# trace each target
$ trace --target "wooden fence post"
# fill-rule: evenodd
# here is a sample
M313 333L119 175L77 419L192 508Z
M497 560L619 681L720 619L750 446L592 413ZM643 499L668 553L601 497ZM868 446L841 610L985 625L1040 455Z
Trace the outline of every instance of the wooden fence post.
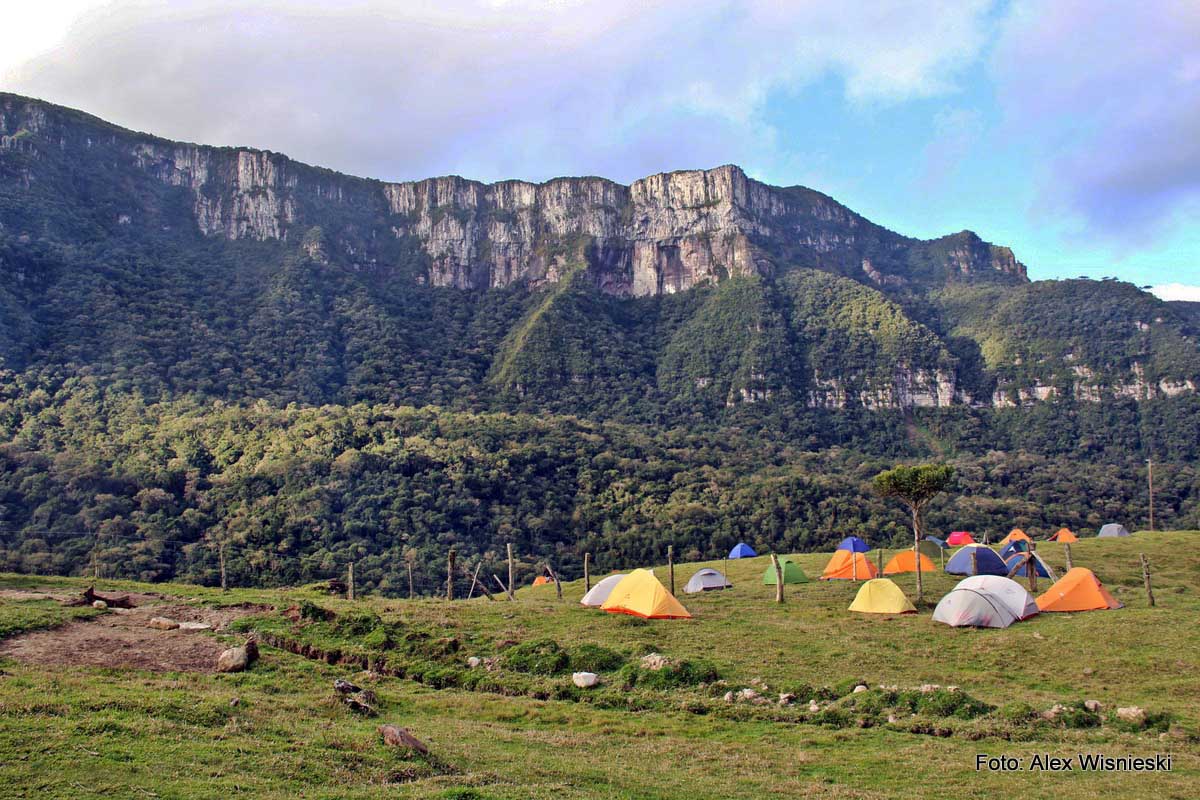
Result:
M225 556L225 545L223 541L218 544L219 565L220 571L220 579L221 589L223 592L228 591L227 584L227 578Z
M506 590L510 600L515 600L514 589L514 570L513 547L511 543L507 543L506 547L507 553L508 577L508 584Z
M881 547L880 549L877 550L878 572L881 577L883 575L884 565L884 553ZM917 562L918 570L920 564L919 559Z
M585 552L583 565L585 585L585 593L591 590L590 575L590 553Z
M775 603L784 603L784 585L783 570L780 562L776 554L772 552L771 559L777 579L776 588L776 594Z
M1152 607L1156 606L1151 585L1151 574L1148 561L1144 553L1140 553L1140 557L1145 588L1149 605Z
M1036 544L1030 541L1029 546L1029 551L1026 559L1028 575L1028 580L1031 594L1036 596L1037 592L1037 572L1036 549Z
M454 597L453 584L453 575L456 558L456 552L452 547L448 553L447 582L447 594L446 596L448 601L453 601Z
M1073 569L1073 565L1071 553L1071 548L1069 543L1064 542L1063 545L1065 557L1066 567L1068 571Z
M673 545L668 545L667 553L669 574L670 591L673 596L675 595L675 582L673 556Z
M354 563L352 560L348 566L347 598L351 601L355 600L355 588L354 567Z
M509 589L499 577L493 573L493 577L496 582L509 598L511 600L513 599L511 591Z

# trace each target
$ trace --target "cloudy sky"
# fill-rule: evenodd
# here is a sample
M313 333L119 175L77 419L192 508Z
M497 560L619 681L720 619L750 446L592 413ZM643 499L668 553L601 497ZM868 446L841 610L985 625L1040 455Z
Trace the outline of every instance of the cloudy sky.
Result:
M453 173L484 180L599 174L625 182L653 172L736 163L767 183L809 185L902 233L926 237L970 228L992 241L1011 245L1035 277L1111 276L1158 287L1161 295L1200 300L1200 4L1192 0L795 0L440 0L436 2L232 0L56 0L7 10L0 34L0 88L80 108L128 127L201 143L257 146L351 173L395 180Z

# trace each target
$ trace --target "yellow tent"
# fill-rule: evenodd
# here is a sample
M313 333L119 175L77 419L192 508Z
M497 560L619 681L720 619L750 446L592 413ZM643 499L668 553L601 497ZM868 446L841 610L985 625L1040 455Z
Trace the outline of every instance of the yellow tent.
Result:
M895 614L914 612L917 610L897 585L887 578L880 578L867 581L859 590L854 601L849 607L850 611L866 613Z
M1031 541L1031 538L1022 530L1018 528L1014 528L1006 537L1000 541L999 545L1004 545L1016 540Z
M650 619L690 619L691 615L679 602L658 580L650 571L643 569L636 569L623 578L612 590L607 599L600 608L610 613L622 613Z
M917 572L919 562L921 572L936 572L937 568L931 559L923 553L917 555L911 550L905 550L898 553L888 562L883 571L883 575L912 572Z

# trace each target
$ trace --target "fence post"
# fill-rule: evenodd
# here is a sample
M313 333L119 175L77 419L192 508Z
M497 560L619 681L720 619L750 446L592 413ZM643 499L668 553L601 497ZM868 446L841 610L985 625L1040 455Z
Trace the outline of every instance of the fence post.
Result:
M667 553L669 574L670 591L673 596L675 595L675 582L673 556L673 545L668 545Z
M513 548L512 543L507 543L506 547L507 551L508 575L508 580L507 591L510 600L515 600L514 589L514 571Z
M447 592L446 596L448 601L453 601L454 597L453 586L453 574L456 557L456 552L452 547L448 553L447 582Z
M590 575L590 553L585 552L583 565L585 585L585 593L591 590Z
M218 544L219 565L220 571L220 579L221 589L223 592L228 591L227 582L227 577L225 557L225 545L223 541Z
M348 566L348 573L347 594L348 600L352 601L355 600L355 586L354 563L352 560Z
M784 585L783 572L780 561L775 553L772 553L770 557L773 565L777 580L776 587L776 594L775 603L784 603Z
M1066 566L1068 571L1073 569L1073 565L1071 553L1071 548L1069 543L1064 542L1063 545L1064 549Z
M1151 586L1151 574L1148 561L1144 553L1140 553L1140 557L1143 575L1144 583L1149 605L1152 607L1156 606Z

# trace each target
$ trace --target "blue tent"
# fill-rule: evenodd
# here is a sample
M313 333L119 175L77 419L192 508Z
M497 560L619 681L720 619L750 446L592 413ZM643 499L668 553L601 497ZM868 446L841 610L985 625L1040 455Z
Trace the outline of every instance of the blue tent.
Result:
M855 536L849 536L842 540L837 549L860 553L868 552L870 548L863 540Z
M739 543L731 550L728 556L729 559L746 558L756 557L756 552L745 543Z
M1000 557L1006 560L1015 553L1023 553L1028 552L1029 546L1029 542L1024 540L1016 539L1011 541L1003 546L1000 551Z
M943 550L948 549L949 546L945 540L936 537L930 536L924 536L923 539L925 541L929 541L935 543L939 548Z
M948 574L961 575L992 575L1007 576L1008 568L1005 563L995 551L983 545L968 545L959 549L951 559L946 563L945 570Z
M1014 553L1007 558L1006 565L1009 572L1020 563L1020 568L1013 573L1013 577L1028 577L1028 568L1025 562L1026 557L1026 553ZM1050 573L1041 558L1035 554L1033 555L1035 573L1039 577L1051 578Z

